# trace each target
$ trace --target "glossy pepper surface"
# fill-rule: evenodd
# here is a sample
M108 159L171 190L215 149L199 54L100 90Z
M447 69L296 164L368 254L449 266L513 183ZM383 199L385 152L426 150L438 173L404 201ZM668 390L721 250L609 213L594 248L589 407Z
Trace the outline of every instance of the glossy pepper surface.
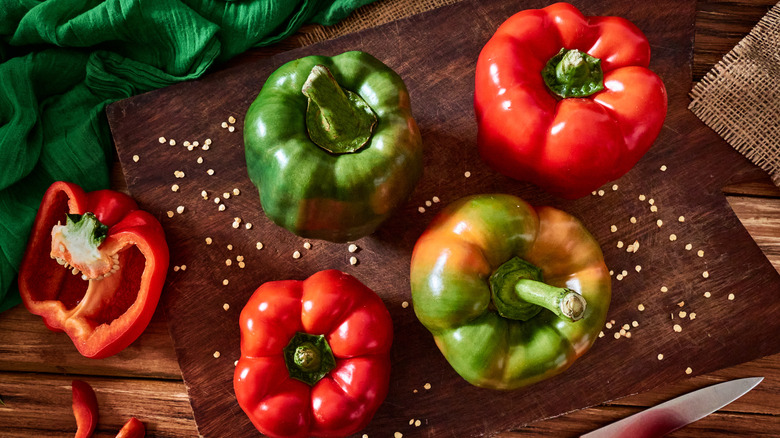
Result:
M249 176L259 190L262 207L266 215L277 224L300 236L335 241L355 240L373 232L411 193L422 173L422 140L411 110L409 95L401 76L369 54L353 51L332 57L310 56L292 61L282 66L269 77L246 114L244 133L245 151Z
M566 3L557 3L545 8L521 11L503 23L481 51L476 68L474 103L478 126L478 145L482 158L495 169L512 178L531 182L552 193L567 198L578 198L627 173L649 149L660 132L667 110L667 94L662 80L647 68L650 61L650 46L642 32L629 21L618 17L585 17L574 7Z
M503 194L467 196L446 207L432 222L416 243L411 261L411 286L414 310L419 320L433 334L436 344L457 373L473 385L498 389L512 389L539 381L561 373L590 348L604 324L611 296L610 278L598 243L577 219L562 211L549 207L533 208L519 198Z
M383 302L374 292L350 275L334 270L320 271L303 281L277 281L265 283L258 288L249 300L240 315L241 353L234 375L234 387L238 403L259 431L271 437L340 437L355 433L367 425L387 394L390 372L389 352L393 335L391 318Z
M67 333L80 353L89 358L101 358L113 355L124 349L144 331L156 309L168 267L169 254L162 227L152 215L141 210L129 196L115 191L103 190L86 193L77 185L65 182L55 182L44 195L20 269L18 282L22 301L31 313L41 316L49 329Z

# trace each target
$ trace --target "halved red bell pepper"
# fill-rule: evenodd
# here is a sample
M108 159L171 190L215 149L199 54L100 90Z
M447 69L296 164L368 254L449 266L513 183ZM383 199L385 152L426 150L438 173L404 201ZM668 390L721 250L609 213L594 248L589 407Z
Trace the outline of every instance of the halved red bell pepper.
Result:
M91 437L98 423L98 408L96 395L92 387L86 382L79 380L72 380L72 407L77 426L75 438L87 438Z
M240 315L241 353L234 375L234 387L238 403L259 431L271 437L342 437L356 432L367 425L387 395L390 373L389 353L393 335L392 323L389 313L381 299L370 289L350 275L334 270L317 272L304 281L273 281L261 285L250 298Z
M19 272L19 290L24 304L31 313L41 316L50 330L66 332L82 355L92 358L102 358L118 353L134 341L146 328L157 306L169 263L169 252L162 227L152 215L139 209L130 196L115 191L105 190L86 193L77 185L65 182L55 182L44 195Z
M667 94L662 80L647 68L650 60L650 46L645 36L634 24L620 17L585 17L572 4L558 3L544 8L521 11L504 22L481 51L476 67L474 103L478 126L478 145L482 158L499 172L516 179L531 182L554 194L567 198L581 197L628 172L648 150L660 132L667 110Z

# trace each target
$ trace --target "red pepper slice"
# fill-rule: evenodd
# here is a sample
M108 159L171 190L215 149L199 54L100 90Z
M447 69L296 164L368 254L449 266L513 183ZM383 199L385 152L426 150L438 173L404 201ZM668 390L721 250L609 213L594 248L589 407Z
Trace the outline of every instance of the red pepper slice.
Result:
M304 281L273 281L261 285L250 298L240 315L241 353L234 375L234 387L238 403L259 431L271 437L337 437L350 435L365 427L385 398L388 390L390 373L389 352L393 335L391 316L383 302L374 292L350 275L334 270L317 272Z
M82 355L92 358L101 358L113 355L127 347L145 330L156 308L168 268L169 254L162 227L152 215L139 209L130 196L115 191L105 190L86 193L76 184L56 181L46 192L37 215L19 274L19 290L24 304L31 313L41 316L50 330L66 332Z
M98 408L96 395L92 387L86 382L79 380L72 380L72 406L77 425L77 430L74 438L87 438L91 437L97 425L98 419Z
M116 438L141 438L145 437L145 427L143 423L134 417L131 417L125 424L116 436Z
M581 197L628 172L649 149L661 130L667 110L667 94L662 80L647 68L650 61L650 46L645 36L634 24L620 17L587 17L569 3L557 3L541 9L524 10L506 20L482 49L476 65L474 103L478 127L478 145L482 158L497 171L516 179L531 182L552 193L570 199Z

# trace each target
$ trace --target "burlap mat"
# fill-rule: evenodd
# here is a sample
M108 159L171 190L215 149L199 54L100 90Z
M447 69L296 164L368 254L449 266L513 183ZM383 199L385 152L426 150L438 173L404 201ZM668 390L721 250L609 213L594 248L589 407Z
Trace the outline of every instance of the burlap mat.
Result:
M770 174L774 183L780 187L780 2L762 19L743 40L738 43L691 91L692 101L688 108L741 153Z
M315 26L305 29L305 35L301 36L300 41L305 45L311 44L351 33L383 24L440 7L446 5L457 3L462 0L380 0L357 9L345 19L333 26Z

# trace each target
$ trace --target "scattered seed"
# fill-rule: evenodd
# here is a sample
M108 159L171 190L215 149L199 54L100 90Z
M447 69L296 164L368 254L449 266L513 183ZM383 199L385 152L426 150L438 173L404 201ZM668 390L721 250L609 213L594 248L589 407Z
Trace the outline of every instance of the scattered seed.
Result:
M171 191L176 192L178 192L180 187L176 184L173 184L171 187Z
M410 426L414 424L414 418L413 418L409 420L409 424Z
M232 259L226 259L225 262L226 266L231 266L232 264Z
M628 324L624 324L622 327L623 330L630 330L630 325Z
M621 335L619 332L615 332L614 334L614 338L617 339L618 339L622 336Z
M646 199L645 195L641 194L640 194L638 198L640 201L644 201Z
M234 362L234 366L237 366L238 362L238 360L235 360Z
M178 272L180 269L180 267L178 266L174 266L173 268L174 272Z
M199 142L198 141L194 141L192 144L192 146L196 146L195 147L199 146Z
M166 142L166 138L161 136L162 137L159 137L158 141L160 142L158 143L164 144Z
M209 145L212 144L212 140L209 138L207 138L204 142L205 145Z
M226 128L228 127L228 123L226 122L222 122L221 125L222 128Z
M226 286L229 284L229 280L227 279L223 279L222 284Z
M417 427L419 427L421 424L421 420L417 419L419 420L415 420L414 426Z
M595 190L590 193L594 196L598 195L597 194L597 193Z
M400 432L394 432L394 438L402 438L403 436L404 435Z
M604 196L605 192L604 190L598 190L598 196Z
M678 221L682 223L683 222L685 221L685 217L683 216L679 216Z
M694 320L696 317L696 313L690 313L689 316L690 320Z
M243 261L244 261L244 257L242 255L238 255L237 257L236 255L236 261L240 262Z
M711 297L711 293L708 291L707 291L702 295L706 298L710 298Z
M612 190L615 191L619 190L618 189L618 185L616 184L615 184L612 186Z
M626 338L630 338L632 337L632 333L631 332L627 332L625 335Z
M203 159L202 157L198 157L197 160L196 160L198 164L202 164L203 163Z
M180 268L182 271L186 271L187 267L185 264L182 264L180 267Z
M358 264L358 259L355 257L353 256L349 258L349 263L354 266Z
M231 244L229 244L225 247L229 250L233 250L233 245Z
M692 249L692 244L688 243L687 245L686 243L685 249L689 251Z
M238 196L240 194L240 190L238 188L234 188L232 191L233 195Z
M682 318L686 318L687 316L687 312L683 311L680 311L678 314L679 317Z
M653 198L650 198L648 201L648 202L650 205L654 205L655 203L655 202Z
M669 239L671 241L676 241L677 239L677 238L676 234L670 234Z
M735 297L734 293L730 293L728 296L728 300L732 300L732 302L735 298Z
M677 303L678 307L684 307L685 303L684 301L681 301Z
M402 308L407 308L409 305L410 304L406 301L403 301L401 304Z
M172 211L167 211L167 213L166 213L169 218L172 218L174 216L174 212Z
M650 211L654 213L658 211L658 210L657 206L653 205L650 207Z
M174 176L177 178L183 178L185 177L185 173L183 171L177 170L175 171L174 172Z
M431 384L429 383L425 383L423 387L425 388L423 389L430 390L431 388Z
M660 172L661 170L662 172L667 170L667 166L666 165L662 165L660 168Z
M263 249L264 246L262 242L257 242L256 245L256 249L260 250Z
M621 274L618 274L616 277L616 279L619 281L623 281L621 280L625 277Z
M229 124L230 122L231 124L236 122L236 120L233 116L229 116L228 120Z
M662 360L663 360L664 356L663 354L659 354L658 353L657 358L659 361Z
M433 195L432 200L435 203L439 203L440 201L439 197L435 196L434 197Z
M469 178L471 176L471 172L470 171L466 171L465 173L464 171L464 176L465 178Z
M660 289L660 290L662 293L666 293L668 290L669 289L665 286L662 286Z
M215 197L214 199L214 203L219 204L221 202L221 198L219 197Z
M624 277L628 275L628 271L624 270L623 269L622 274Z
M210 237L206 237L205 239L205 243L208 245L211 245L213 241L214 240Z
M220 353L219 351L215 351L213 354L214 359L215 358L219 358L221 354Z
M599 338L603 338L605 336L603 331L600 331L598 336Z
M353 253L357 251L358 250L358 246L354 244L350 244L348 248L348 251L351 253Z
M618 241L617 244L617 248L623 248L624 244L622 241Z
M185 208L186 207L179 205L181 206L178 206L176 210L178 212L176 213L182 214L184 212Z
M209 144L205 144L200 148L204 151L206 151L210 149L210 148Z
M169 145L173 146L174 144L175 146L176 142L174 139L170 139L169 141Z
M660 219L659 218L656 222L657 226L660 227L663 225L663 221Z
M139 155L133 155L132 159L134 162L138 162L140 159Z
M636 224L637 222L637 221L636 217L631 216L630 221L632 224Z
M228 303L224 303L223 305L223 309L226 311L228 311L230 307Z
M697 253L697 254L699 257L703 257L704 256L704 252L703 250L699 250Z
M613 232L616 232L617 230L617 229L616 225L611 225L610 229L612 233Z
M190 142L186 140L182 143L183 145L184 146L190 146Z
M219 211L225 211L226 207L224 204L220 204L218 208Z
M190 146L187 146L188 151L192 151L194 148L194 146L192 145L188 145Z
M428 200L425 201L425 205L426 207L430 207L432 206L432 202Z
M252 228L252 223L247 222L245 225L245 228L248 230Z
M225 199L229 199L231 195L229 194L231 193L225 192L222 195L222 197Z
M641 267L640 265L636 265L635 268L636 272L640 272L642 268Z
M245 262L242 261L238 263L239 268L242 269L246 267Z
M639 324L638 321L634 320L631 324L634 328L638 327Z
M214 170L212 169L208 169L206 173L209 175L213 175L214 174Z
M605 325L605 326L607 329L611 329L613 326L614 325L610 322L607 322Z
M691 367L687 367L685 371L686 374L690 375L692 373L692 369Z
M240 224L239 222L233 222L232 225L233 228L235 229L239 228Z
M235 127L231 125L231 126L228 127L228 131L230 132L234 132L235 131Z
M295 259L299 259L301 257L301 253L297 250L293 252L292 257Z
M682 331L682 327L678 324L676 324L673 326L673 330L678 333Z
M708 278L709 277L709 273L708 271L704 271L702 274L703 279L704 278Z
M612 270L610 270L609 273L610 276L614 275L614 271Z
M640 312L645 310L645 306L644 305L640 303L637 307L638 311L640 311Z
M421 213L425 213L425 211L426 211L424 207L420 206L419 208L418 206L418 212Z

